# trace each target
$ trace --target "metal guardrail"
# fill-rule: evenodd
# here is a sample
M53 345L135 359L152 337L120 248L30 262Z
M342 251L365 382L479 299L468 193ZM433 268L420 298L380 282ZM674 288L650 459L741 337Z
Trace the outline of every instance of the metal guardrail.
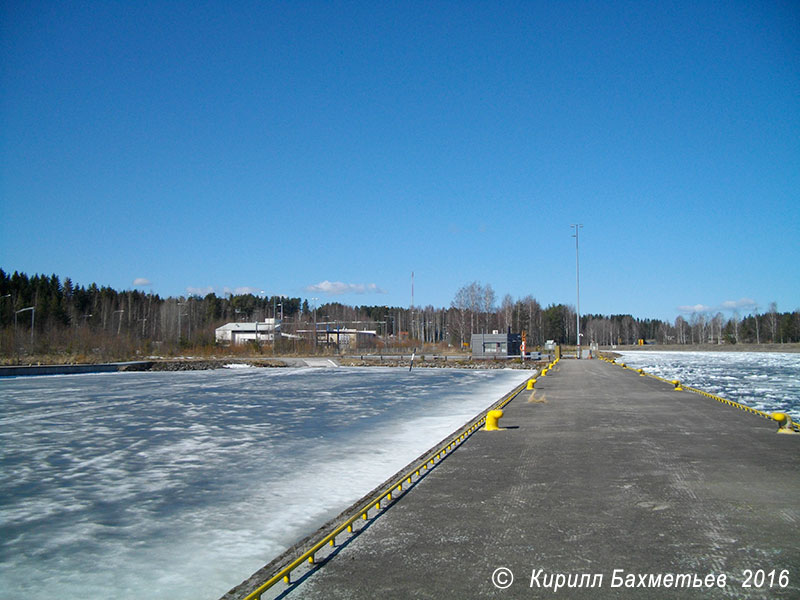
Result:
M339 535L346 532L351 537L359 534L361 530L356 530L356 523L377 517L384 508L408 491L434 467L484 425L488 413L492 410L504 407L526 388L527 381L520 384L468 423L449 436L441 443L412 463L410 468L406 468L391 478L389 483L381 487L377 494L372 494L358 504L358 508L321 539L310 542L311 546L301 554L283 566L255 589L244 597L243 600L259 600L268 590L281 581L290 584L292 572L305 563L316 564L315 555L327 545L335 547Z
M642 369L634 369L628 366L624 363L617 363L615 359L609 359L601 356L600 359L611 364L639 373L639 375L650 377L669 384L673 385L675 390L680 391L684 390L699 394L727 405L738 409L772 421L776 420L772 413L768 413L751 407L710 393L690 386L684 385L678 380L669 380L647 372ZM795 431L800 433L800 424L792 422L790 427Z
M456 355L450 354L431 354L427 353L411 354L394 354L390 353L374 354L347 354L339 357L349 359L391 361L408 361L414 356L416 360L425 361L460 362L458 361L474 362L515 360L513 359L538 362L549 359L554 355L541 352L532 352L524 357L521 355L508 355L486 356L475 357L471 355L460 354Z

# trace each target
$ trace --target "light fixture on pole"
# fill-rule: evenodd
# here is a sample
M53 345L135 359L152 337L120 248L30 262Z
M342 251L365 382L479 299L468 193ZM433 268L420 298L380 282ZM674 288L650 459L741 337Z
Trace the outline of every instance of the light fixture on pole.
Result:
M571 227L575 229L575 233L572 237L576 238L576 329L577 351L577 358L581 359L581 343L580 320L580 305L579 282L579 229L584 227L582 224L572 224Z
M34 335L35 310L35 306L31 306L16 311L14 317L15 315L14 328L15 337L16 339L17 319L17 314L28 311L31 311L31 352L33 351Z
M177 303L177 309L178 313L177 315L178 319L177 342L180 343L181 329L181 307L186 303L178 302Z
M317 302L319 299L315 297L311 298L313 307L313 321L314 325L313 340L313 351L316 355L317 341Z

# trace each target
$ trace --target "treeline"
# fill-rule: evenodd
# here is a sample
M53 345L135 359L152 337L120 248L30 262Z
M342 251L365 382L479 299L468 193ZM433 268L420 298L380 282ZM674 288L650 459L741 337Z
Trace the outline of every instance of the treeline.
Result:
M800 311L779 313L773 302L769 311L762 314L749 315L742 317L737 314L726 317L719 311L712 316L703 312L694 313L687 319L679 315L673 323L655 319L635 319L629 315L587 315L581 317L582 340L597 341L600 345L621 344L636 344L640 338L648 343L667 344L730 344L793 343L800 342Z
M301 312L310 313L307 303L298 298L256 296L249 294L220 297L215 295L162 298L158 295L134 290L120 291L93 283L87 287L77 285L69 278L62 280L56 275L28 275L16 272L11 275L0 269L0 351L4 357L19 353L36 354L63 353L84 355L88 358L116 359L145 354L175 354L190 348L214 347L215 328L226 322L263 320L276 315L292 320Z
M575 344L576 322L574 307L558 303L543 307L531 295L515 300L507 293L499 302L491 286L474 282L460 288L448 308L427 307L351 306L331 302L314 307L305 299L280 296L263 297L250 294L218 296L214 294L166 298L136 290L120 291L93 283L86 287L54 275L8 274L0 268L0 352L5 358L26 355L68 354L84 360L115 360L151 355L173 355L181 353L219 352L215 342L215 329L228 321L260 321L274 317L282 319L282 330L295 336L263 351L308 353L315 349L310 332L317 329L353 328L377 331L379 349L387 351L426 344L466 349L472 333L499 331L526 332L529 347L541 346L549 339L565 344ZM581 320L582 344L635 344L639 338L661 344L800 342L800 313L778 313L774 302L766 313L742 317L694 314L688 320L680 316L672 323L660 320L634 318L630 315L582 315Z

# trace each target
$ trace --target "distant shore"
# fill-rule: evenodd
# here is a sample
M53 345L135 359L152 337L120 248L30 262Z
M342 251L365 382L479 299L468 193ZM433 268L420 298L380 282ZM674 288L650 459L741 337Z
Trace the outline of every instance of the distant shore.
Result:
M755 352L800 353L800 343L772 344L748 344L699 344L677 345L661 345L655 344L639 346L640 345L618 345L613 347L605 346L600 347L600 352L643 351L673 351L696 352Z
M273 368L308 366L305 361L331 361L338 366L383 366L390 367L409 366L411 358L407 355L371 355L366 353L357 357L353 356L320 355L316 356L253 356L167 357L134 358L128 361L102 362L87 362L68 357L42 357L22 359L15 364L7 357L0 358L0 376L23 372L47 374L78 372L88 372L89 367L97 367L96 371L178 371L219 369L231 365ZM745 352L800 353L800 343L781 344L743 344L637 345L600 346L599 352L607 355L627 351L660 352ZM536 368L536 361L474 359L469 355L428 355L417 355L413 368L428 368L497 369L501 368L524 369ZM563 346L562 351L565 358L575 354L575 346Z

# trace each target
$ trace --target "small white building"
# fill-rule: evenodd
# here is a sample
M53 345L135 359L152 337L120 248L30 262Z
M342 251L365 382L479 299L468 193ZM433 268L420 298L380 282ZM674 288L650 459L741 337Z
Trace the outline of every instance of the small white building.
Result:
M234 323L228 323L216 329L215 334L216 341L219 343L241 344L254 341L263 342L273 342L276 333L281 336L281 319L268 318L263 321Z

